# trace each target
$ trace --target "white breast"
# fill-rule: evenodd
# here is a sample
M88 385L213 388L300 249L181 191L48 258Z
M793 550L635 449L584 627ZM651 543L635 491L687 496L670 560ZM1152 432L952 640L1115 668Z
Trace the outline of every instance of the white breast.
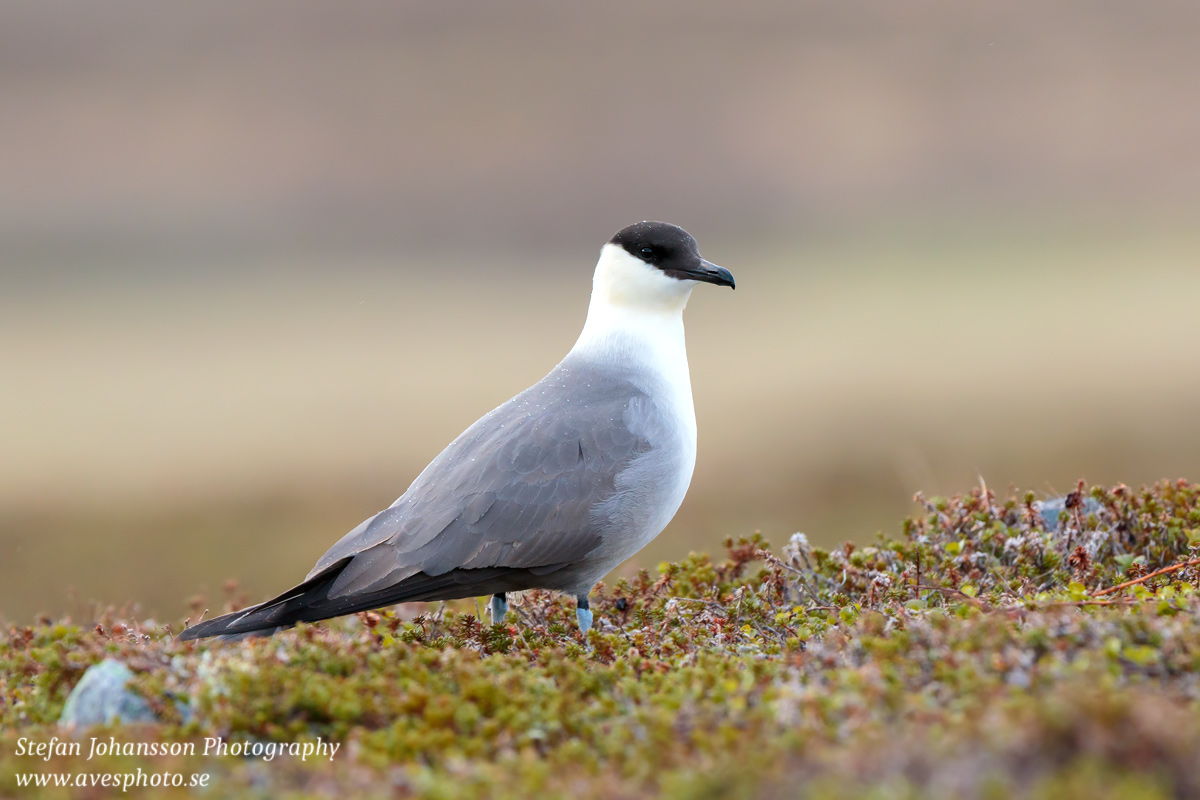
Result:
M570 356L615 369L642 384L659 410L670 418L676 435L656 445L655 450L623 474L618 486L623 524L609 534L599 556L601 575L646 545L666 527L684 499L695 467L697 432L682 318L693 284L670 278L612 244L605 246L597 266L587 320Z
M603 249L595 271L592 294L585 325L570 354L642 376L654 383L656 398L678 415L690 453L686 470L689 481L695 457L696 425L684 334L683 313L694 286L693 282L676 280L649 266L616 245L608 244Z

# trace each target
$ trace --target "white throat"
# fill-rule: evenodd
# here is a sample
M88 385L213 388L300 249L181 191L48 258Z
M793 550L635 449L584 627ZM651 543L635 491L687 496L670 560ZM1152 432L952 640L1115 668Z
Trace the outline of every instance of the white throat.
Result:
M614 540L610 569L646 544L665 527L681 504L693 474L697 448L697 430L685 344L683 312L695 283L669 277L614 244L606 244L596 266L587 318L582 331L566 360L577 359L614 369L645 389L655 405L677 432L672 444L662 440L655 445L664 449L663 463L671 465L667 473L654 473L648 482L658 484L665 492L659 513L650 516L620 540Z
M693 281L677 280L650 266L612 243L604 245L597 263L586 323L571 353L593 360L626 362L631 366L638 365L668 375L682 370L684 380L689 383L682 315L694 285Z
M682 485L685 491L694 464L696 448L696 424L684 335L683 311L695 283L675 279L631 256L618 246L608 244L603 249L595 272L592 294L585 326L566 360L577 359L619 371L646 388L662 410L680 424L683 466L686 479Z

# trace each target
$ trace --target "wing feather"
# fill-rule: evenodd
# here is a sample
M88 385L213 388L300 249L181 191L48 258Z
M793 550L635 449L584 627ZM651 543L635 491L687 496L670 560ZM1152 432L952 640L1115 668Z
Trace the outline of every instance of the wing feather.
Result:
M615 492L617 475L651 447L646 420L628 424L631 410L645 417L649 396L630 381L597 374L582 375L561 365L545 379L479 420L438 455L394 505L352 530L320 559L309 577L344 559L351 559L330 587L329 598L379 592L401 581L481 569L480 576L502 567L544 575L583 559L600 544L604 523L602 503Z

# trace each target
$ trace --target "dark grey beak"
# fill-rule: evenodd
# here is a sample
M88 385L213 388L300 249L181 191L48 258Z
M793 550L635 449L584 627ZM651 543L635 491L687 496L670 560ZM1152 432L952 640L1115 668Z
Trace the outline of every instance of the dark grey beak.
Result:
M696 281L709 283L720 286L728 286L732 289L736 289L733 275L726 269L701 258L698 267L685 271L689 278Z

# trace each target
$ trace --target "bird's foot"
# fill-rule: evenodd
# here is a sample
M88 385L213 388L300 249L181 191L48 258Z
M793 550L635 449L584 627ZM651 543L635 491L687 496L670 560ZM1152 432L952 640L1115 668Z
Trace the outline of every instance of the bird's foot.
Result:
M490 605L491 621L493 625L501 624L506 616L508 606L505 594L499 593L492 596Z
M586 640L588 631L591 629L593 621L593 614L591 610L587 595L582 595L577 597L577 621L580 630Z

